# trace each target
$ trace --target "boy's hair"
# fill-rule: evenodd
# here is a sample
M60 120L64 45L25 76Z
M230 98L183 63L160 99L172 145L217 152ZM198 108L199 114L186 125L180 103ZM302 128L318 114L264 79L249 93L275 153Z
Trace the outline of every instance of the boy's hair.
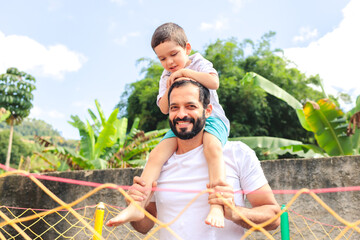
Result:
M174 23L169 22L161 25L155 30L152 37L151 44L152 49L153 49L162 43L169 41L173 41L180 45L181 47L185 48L188 41L184 29L182 28L178 25Z
M180 81L175 81L171 86L168 91L168 99L170 99L170 97L171 93L174 88L177 88L191 84L198 87L199 89L199 100L202 104L205 110L210 103L210 93L209 89L205 87L201 84L198 82L191 80L178 80ZM170 102L169 100L169 104L170 106Z

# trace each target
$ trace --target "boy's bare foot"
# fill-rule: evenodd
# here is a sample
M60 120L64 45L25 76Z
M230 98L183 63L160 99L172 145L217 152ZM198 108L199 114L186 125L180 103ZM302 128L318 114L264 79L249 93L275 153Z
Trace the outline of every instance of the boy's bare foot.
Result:
M109 220L106 224L106 226L111 227L119 226L120 225L127 223L127 222L136 221L140 220L144 218L144 213L142 212L138 209L132 204L129 205L129 206L122 211L115 217Z
M205 223L212 226L212 227L223 228L224 228L224 213L223 206L219 205L211 205L210 207L210 211L205 221Z

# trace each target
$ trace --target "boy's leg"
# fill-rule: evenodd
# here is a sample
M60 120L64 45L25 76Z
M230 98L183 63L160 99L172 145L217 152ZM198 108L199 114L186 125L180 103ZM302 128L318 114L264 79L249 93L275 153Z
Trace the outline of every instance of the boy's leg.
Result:
M145 200L140 202L136 201L143 209L150 199L149 198L153 182L158 179L163 165L171 156L175 152L177 147L177 142L175 137L164 139L152 150L150 154L146 165L143 171L141 177L146 184L145 188L149 190L146 193L147 197ZM140 220L144 218L143 212L138 209L132 202L129 206L122 211L115 217L110 220L105 224L108 226L117 226L123 224L127 222Z
M209 171L209 181L210 189L218 185L223 182L226 182L225 168L225 164L222 156L223 154L222 149L222 145L218 138L211 134L205 131L203 139L204 153L207 163ZM222 205L216 205L214 204L210 206L210 211L205 221L209 225L220 228L224 228L224 211Z

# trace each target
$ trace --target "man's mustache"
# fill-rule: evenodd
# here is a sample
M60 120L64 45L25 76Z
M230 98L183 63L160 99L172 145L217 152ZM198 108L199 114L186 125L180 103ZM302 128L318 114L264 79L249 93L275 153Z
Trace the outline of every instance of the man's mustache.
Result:
M187 121L194 124L195 123L195 119L190 117L187 117L187 116L183 118L175 118L173 121L174 126L176 124L180 121Z

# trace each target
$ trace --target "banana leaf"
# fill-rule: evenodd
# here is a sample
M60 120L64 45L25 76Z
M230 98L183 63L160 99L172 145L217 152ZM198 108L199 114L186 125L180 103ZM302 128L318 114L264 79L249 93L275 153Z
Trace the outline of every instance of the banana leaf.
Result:
M99 116L101 120L101 124L104 126L106 121L105 114L104 114L102 109L98 101L96 100L95 99L95 104L99 114Z
M309 158L311 157L326 156L326 153L322 149L315 145L309 144L304 144L300 141L294 140L275 137L261 136L255 136L253 137L245 137L229 138L229 141L241 141L246 144L253 149L257 148L266 149L267 154L276 154L281 155L287 153L293 154L302 157Z
M118 112L118 108L116 108L112 113L108 119L108 120L104 122L102 131L100 133L97 139L94 150L94 158L92 158L92 160L99 159L100 156L103 150L107 147L111 147L115 142L114 136L116 135L116 129L114 125L114 122L119 119L117 119ZM101 166L104 164L96 164L96 166Z
M334 103L327 99L322 99L317 102L309 101L305 104L304 109L305 117L312 131L315 135L316 140L320 147L330 156L349 155L353 154L352 147L351 138L346 135L346 130L348 125L344 116L344 114Z
M261 88L268 93L285 102L295 110L299 120L303 128L309 131L311 131L311 129L307 122L306 122L303 110L303 106L302 105L298 100L281 88L279 87L275 84L261 76L257 74L252 72L248 72L241 81L241 84L246 85L244 84L255 86L257 86Z

